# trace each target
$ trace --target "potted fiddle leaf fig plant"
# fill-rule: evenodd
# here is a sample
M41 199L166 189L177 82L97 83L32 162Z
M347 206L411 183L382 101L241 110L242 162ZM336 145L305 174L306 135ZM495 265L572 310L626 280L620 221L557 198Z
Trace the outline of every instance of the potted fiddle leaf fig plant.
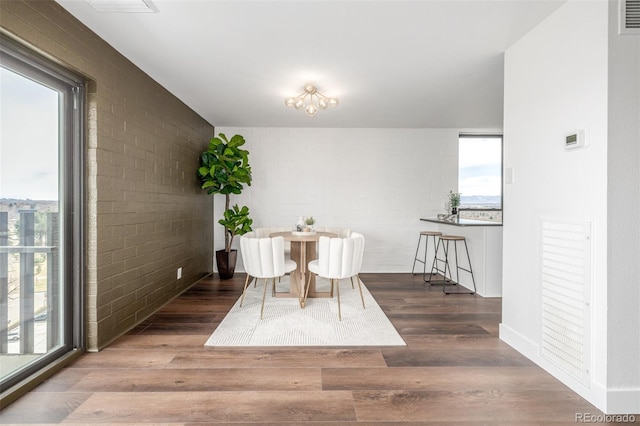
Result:
M252 181L251 170L248 159L249 152L241 147L246 143L244 137L240 135L235 135L229 139L221 132L217 137L211 139L207 150L201 154L200 165L197 171L202 183L201 188L206 190L209 195L220 194L225 195L225 208L222 219L217 222L225 228L225 249L216 251L216 261L219 274L221 279L229 279L233 277L237 258L237 250L231 248L235 235L243 235L251 230L252 221L249 217L249 210L247 206L238 207L237 205L230 207L230 194L241 194L245 184L250 186Z

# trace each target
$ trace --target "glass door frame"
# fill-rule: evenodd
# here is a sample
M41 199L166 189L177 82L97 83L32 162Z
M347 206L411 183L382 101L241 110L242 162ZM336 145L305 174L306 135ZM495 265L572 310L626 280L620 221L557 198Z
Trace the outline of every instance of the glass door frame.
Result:
M70 353L84 352L85 348L84 258L85 212L84 202L85 126L85 79L73 73L41 54L0 32L0 48L2 67L51 88L59 93L59 110L60 114L58 146L59 152L59 203L61 270L60 285L64 287L62 294L63 298L61 305L63 309L59 317L63 324L60 345L53 350L49 351L23 368L0 379L0 385L5 392L19 391L20 385L33 382L33 377L40 375ZM12 399L3 391L1 405L5 398Z

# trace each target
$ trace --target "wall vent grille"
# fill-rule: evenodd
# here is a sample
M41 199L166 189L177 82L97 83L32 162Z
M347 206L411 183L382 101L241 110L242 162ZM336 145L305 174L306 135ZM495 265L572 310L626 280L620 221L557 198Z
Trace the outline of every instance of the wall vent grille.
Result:
M585 385L589 385L590 298L591 276L591 223L586 221L576 221L541 219L541 259L542 295L542 337L541 356L550 361Z
M620 4L619 13L619 33L623 35L640 35L640 0L619 0Z

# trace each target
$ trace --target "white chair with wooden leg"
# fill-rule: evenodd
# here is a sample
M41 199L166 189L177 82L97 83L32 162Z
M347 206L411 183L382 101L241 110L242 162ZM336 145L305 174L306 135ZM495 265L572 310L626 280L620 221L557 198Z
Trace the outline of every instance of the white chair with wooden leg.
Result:
M319 232L328 232L335 233L337 237L341 238L345 238L350 236L352 231L348 228L343 227L321 226L317 226L316 225L315 230Z
M242 306L249 282L249 278L253 276L256 280L261 279L265 279L265 286L263 291L262 304L260 318L263 319L264 306L267 284L267 280L272 279L272 292L275 292L275 279L293 271L297 266L296 262L285 257L284 250L284 240L282 237L266 238L248 238L243 235L240 239L240 244L243 263L247 275L240 304ZM299 288L299 301L301 301L302 293Z
M356 232L351 232L350 236L358 239L355 243L361 245L361 247L357 247L354 251L354 257L353 272L355 274L350 277L352 288L354 288L354 284L353 280L355 277L358 281L359 288L363 306L364 308L364 303L359 276L362 266L364 250L365 240L363 235Z
M261 228L256 228L251 231L251 237L256 238L264 238L268 237L272 234L277 232L281 232L290 231L292 227L259 227ZM286 259L291 257L291 242L286 240L284 242L284 250ZM281 276L278 280L280 281ZM256 283L254 283L255 288Z
M340 320L342 320L341 312L339 280L342 279L356 277L358 282L359 289L363 307L365 307L359 275L364 251L364 237L360 234L353 235L353 232L350 237L344 238L338 238L320 237L318 245L318 254L317 259L308 263L308 270L317 276L329 279L331 284L331 293L333 296L334 286L337 295L338 309L338 315ZM305 304L307 295L305 293ZM307 291L309 286L307 283Z
M290 231L292 227L262 227L260 228L255 228L252 232L254 233L254 237L261 238L265 238L276 232L281 232ZM289 256L291 249L289 241L285 241L285 255Z

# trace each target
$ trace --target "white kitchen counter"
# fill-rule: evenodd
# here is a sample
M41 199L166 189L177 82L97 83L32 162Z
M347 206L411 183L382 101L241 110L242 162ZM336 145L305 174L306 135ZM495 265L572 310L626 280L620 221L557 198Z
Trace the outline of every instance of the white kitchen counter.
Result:
M478 295L485 297L502 297L502 223L467 219L457 219L453 221L442 220L435 218L422 218L421 220L427 222L430 226L427 230L439 231L444 234L465 236L467 242ZM471 290L473 286L470 274L461 270L459 284ZM467 267L466 252L465 254L463 244L458 243L458 258L462 267ZM449 259L450 263L453 262L454 250L450 242ZM452 263L453 269L453 277L455 280L455 263Z

